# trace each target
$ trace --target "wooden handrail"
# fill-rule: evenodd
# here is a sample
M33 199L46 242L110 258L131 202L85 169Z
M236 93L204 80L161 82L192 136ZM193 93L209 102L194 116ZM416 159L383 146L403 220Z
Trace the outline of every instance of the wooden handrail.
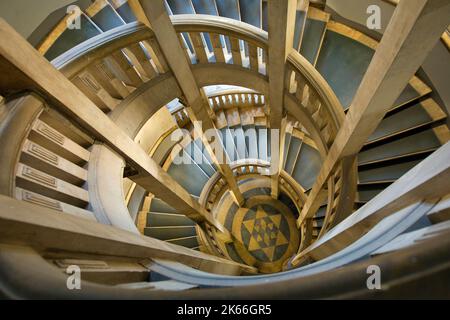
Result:
M153 37L153 32L143 24L139 22L133 22L113 29L92 38L72 48L52 61L53 66L61 71L69 78L70 78L91 64L105 57L118 50L127 46Z
M329 111L329 113L332 118L337 129L343 122L345 118L344 108L343 107L333 90L328 83L312 65L301 55L296 50L292 50L288 58L289 63L305 77L308 82L317 92Z
M241 39L258 46L264 49L268 49L268 33L261 29L245 23L232 19L223 17L197 14L184 14L180 15L175 15L170 17L177 32L204 32L221 34Z

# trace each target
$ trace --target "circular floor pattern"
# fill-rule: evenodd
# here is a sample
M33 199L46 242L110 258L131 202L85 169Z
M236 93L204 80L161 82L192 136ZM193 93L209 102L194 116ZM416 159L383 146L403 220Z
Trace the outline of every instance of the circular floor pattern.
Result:
M262 273L272 273L281 271L284 262L295 254L299 248L300 232L296 226L296 216L286 204L270 197L270 188L263 187L259 180L241 184L243 195L246 200L244 207L238 207L229 196L224 194L217 217L231 233L233 240L225 242L221 246L230 258L238 262L256 267Z

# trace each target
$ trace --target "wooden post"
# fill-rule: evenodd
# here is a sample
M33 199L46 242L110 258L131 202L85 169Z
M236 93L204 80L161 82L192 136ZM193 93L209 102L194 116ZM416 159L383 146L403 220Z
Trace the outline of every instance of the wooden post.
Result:
M279 177L282 166L281 161L284 150L284 143L285 127L282 123L284 104L284 95L286 67L287 57L293 48L296 14L297 0L278 0L278 1L268 1L269 45L268 63L270 72L269 75L269 95L268 97L270 109L270 130L279 130L278 146L281 151L276 153L277 157L272 157L271 161L272 169L272 197L278 198L279 190Z
M217 131L207 109L209 105L201 90L198 86L192 72L188 61L177 34L166 11L163 1L141 1L134 0L132 6L133 10L144 13L146 17L143 22L147 22L153 30L167 61L171 69L181 88L189 110L189 114L193 121L201 121L202 127L196 129L201 131L201 137L207 131L213 135L215 141L220 141ZM235 178L227 162L222 160L228 158L221 156L226 154L221 144L216 143L216 147L215 154L207 139L203 138L203 142L212 159L227 182L237 204L242 206L244 199L240 191Z

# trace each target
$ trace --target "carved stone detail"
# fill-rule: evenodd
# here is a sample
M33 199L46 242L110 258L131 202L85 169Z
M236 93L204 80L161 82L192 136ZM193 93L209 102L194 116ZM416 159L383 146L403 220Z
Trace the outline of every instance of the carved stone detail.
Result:
M55 154L48 150L36 144L32 143L30 143L28 147L28 152L29 152L35 156L40 159L51 163L57 166L59 161L59 157Z
M65 137L61 134L52 128L45 124L46 123L40 122L36 130L47 138L61 145L63 145L65 140Z
M23 176L42 184L44 184L53 188L57 188L57 179L49 175L34 169L30 167L24 166L22 172Z
M31 203L35 204L49 208L60 211L62 211L61 203L59 201L48 198L32 192L26 190L22 190L22 200Z

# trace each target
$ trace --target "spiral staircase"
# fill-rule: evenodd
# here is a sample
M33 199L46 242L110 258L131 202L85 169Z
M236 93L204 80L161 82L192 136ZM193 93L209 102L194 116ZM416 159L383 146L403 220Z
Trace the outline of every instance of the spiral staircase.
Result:
M441 281L448 278L449 184L449 135L447 110L435 97L433 88L418 73L412 76L393 104L387 105L378 124L355 153L337 160L324 178L322 172L354 113L352 109L376 54L382 43L350 26L334 20L322 1L298 1L285 18L290 22L293 50L285 50L281 77L271 59L277 55L279 41L270 37L272 11L280 8L262 0L165 0L163 10L147 1L95 0L87 9L66 14L37 47L38 55L2 21L1 32L34 58L36 67L27 67L27 60L14 55L9 42L1 43L0 72L15 74L10 81L1 76L0 143L2 147L0 186L2 196L0 249L2 293L5 297L168 298L285 297L347 297L449 296ZM79 264L88 291L72 292L65 290L65 268ZM366 289L367 265L381 265L389 289L375 292ZM19 278L29 272L24 262L33 263L42 273L39 288L31 288ZM226 164L218 162L203 134L208 127L217 129L216 151L222 149ZM272 93L278 80L282 88L280 115L273 111L279 100ZM426 280L430 286L420 294L417 289ZM81 29L68 28L79 17ZM61 84L61 89L53 89L50 81ZM202 121L206 128L198 128L196 121ZM177 49L187 58L179 59ZM173 29L162 27L169 21ZM156 19L165 14L171 19Z

